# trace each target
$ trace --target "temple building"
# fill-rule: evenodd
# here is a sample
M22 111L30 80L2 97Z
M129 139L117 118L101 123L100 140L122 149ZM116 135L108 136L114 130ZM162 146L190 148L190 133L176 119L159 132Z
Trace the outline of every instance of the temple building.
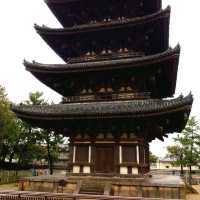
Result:
M18 117L34 126L60 132L70 138L70 162L69 177L104 177L118 177L118 181L128 179L134 182L134 178L144 178L150 171L149 156L149 143L155 139L164 140L169 134L182 131L186 125L191 109L193 98L191 94L185 97L181 95L177 98L172 98L175 92L180 51L179 45L173 48L169 46L169 36L170 6L162 10L161 0L102 0L98 1L92 0L44 0L55 16L63 26L63 28L51 28L35 25L36 31L49 46L64 60L67 64L46 64L24 61L25 68L43 83L63 96L63 102L57 105L28 106L20 105L12 108Z

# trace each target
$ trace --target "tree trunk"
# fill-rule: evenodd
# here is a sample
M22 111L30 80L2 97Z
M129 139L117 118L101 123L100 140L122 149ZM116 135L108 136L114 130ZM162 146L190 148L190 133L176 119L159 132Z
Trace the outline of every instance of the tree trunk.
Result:
M2 154L1 158L1 162L4 163L5 163L6 157L7 154L5 153L3 154Z
M49 161L49 165L50 175L53 175L53 161L51 156L50 154Z
M193 184L192 183L192 167L193 166L189 165L189 185Z
M46 143L47 141L47 145L48 159L48 164L50 175L54 174L53 173L53 162L50 150L49 138L47 138Z
M4 144L2 147L1 155L0 159L1 157L1 162L4 163L5 163L6 158L8 150L6 146Z
M181 174L182 177L184 175L183 166L183 153L181 148L180 160Z
M12 152L9 157L9 162L11 165L14 155L14 153Z
M18 157L18 166L22 165L21 164L22 158L21 153Z
M183 166L181 163L181 176L184 175Z

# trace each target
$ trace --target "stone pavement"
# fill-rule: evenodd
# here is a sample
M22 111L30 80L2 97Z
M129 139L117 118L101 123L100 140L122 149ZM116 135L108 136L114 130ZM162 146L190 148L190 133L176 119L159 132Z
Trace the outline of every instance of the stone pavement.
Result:
M186 200L200 200L200 185L193 185L192 188L198 193L196 194L188 194L186 198Z

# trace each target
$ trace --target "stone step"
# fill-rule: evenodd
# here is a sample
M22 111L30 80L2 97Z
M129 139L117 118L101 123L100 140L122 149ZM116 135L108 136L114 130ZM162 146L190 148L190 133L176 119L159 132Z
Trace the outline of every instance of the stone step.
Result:
M79 193L82 194L98 195L102 195L104 194L104 190L105 186L103 183L91 182L83 181L80 187L80 189Z

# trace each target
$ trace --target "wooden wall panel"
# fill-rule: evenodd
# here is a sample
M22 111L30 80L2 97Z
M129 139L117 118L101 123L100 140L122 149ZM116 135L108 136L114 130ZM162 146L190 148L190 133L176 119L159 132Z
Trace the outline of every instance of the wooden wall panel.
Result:
M89 146L77 146L76 149L76 162L88 162L89 156L88 158L89 154Z
M123 164L125 162L137 162L136 150L136 146L122 146L122 160Z
M144 159L145 155L144 148L143 146L140 146L139 149L140 163L140 164L144 164Z

